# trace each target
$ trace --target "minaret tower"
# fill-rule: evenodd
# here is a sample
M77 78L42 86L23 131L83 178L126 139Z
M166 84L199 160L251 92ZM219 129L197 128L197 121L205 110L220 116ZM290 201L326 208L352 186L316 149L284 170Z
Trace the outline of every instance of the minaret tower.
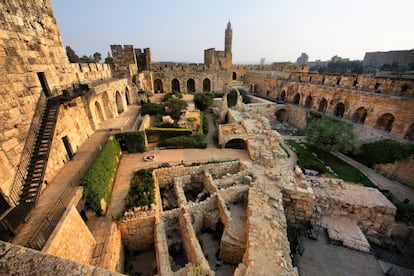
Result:
M227 27L225 31L225 57L226 59L225 66L228 71L230 71L232 66L232 30L230 20L227 25Z
M225 31L225 53L227 54L231 54L232 50L232 30L230 20L227 25L227 27Z

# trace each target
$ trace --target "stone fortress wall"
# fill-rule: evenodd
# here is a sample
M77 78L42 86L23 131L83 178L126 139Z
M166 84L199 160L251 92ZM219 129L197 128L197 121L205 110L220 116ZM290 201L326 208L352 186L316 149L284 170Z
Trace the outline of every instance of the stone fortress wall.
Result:
M367 52L364 57L363 64L365 66L374 67L379 68L385 64L391 65L397 62L399 66L403 66L407 67L410 64L414 64L414 50L402 50L400 51L377 52Z
M0 36L0 55L5 65L0 67L0 96L2 101L0 111L0 191L11 206L16 204L15 199L9 198L18 165L20 163L24 147L38 102L48 96L70 95L77 91L81 85L87 85L89 91L83 95L61 105L48 165L45 179L49 181L68 159L67 153L62 141L63 136L68 138L74 153L82 143L98 129L101 121L119 116L119 114L126 110L128 105L137 102L137 88L128 78L120 79L114 79L114 70L107 64L69 64L66 54L49 1L39 1L30 2L18 1L0 3L2 18ZM46 83L48 92L42 88L42 81Z
M355 123L368 131L377 130L393 135L401 139L414 140L414 96L414 80L361 76L324 75L305 73L297 73L283 74L254 71L246 73L243 77L243 82L251 87L253 93L283 101L287 106L287 116L284 120L304 129L306 123L302 114L309 110L316 111ZM376 132L375 136L380 137L382 132Z

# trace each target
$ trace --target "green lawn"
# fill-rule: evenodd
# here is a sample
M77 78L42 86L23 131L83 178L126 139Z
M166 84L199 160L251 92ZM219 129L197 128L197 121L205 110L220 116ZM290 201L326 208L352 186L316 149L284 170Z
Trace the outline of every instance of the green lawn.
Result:
M365 186L372 187L376 187L370 180L357 169L355 168L328 152L318 150L314 145L307 143L303 143L299 144L296 140L286 140L286 143L294 148L298 157L298 161L297 164L303 169L309 169L316 170L330 177L335 177L343 180L347 182L360 183ZM333 175L326 166L330 167L334 173ZM314 156L313 153L317 153L317 157ZM305 144L304 148L301 144Z

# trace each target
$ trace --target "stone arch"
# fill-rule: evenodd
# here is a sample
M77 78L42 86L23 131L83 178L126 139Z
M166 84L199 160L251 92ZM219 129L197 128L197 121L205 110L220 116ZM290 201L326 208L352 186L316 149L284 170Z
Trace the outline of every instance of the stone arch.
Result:
M313 97L311 96L307 96L305 103L305 107L310 108L312 108L313 104Z
M211 83L210 79L206 78L203 81L203 92L210 92L211 90Z
M98 121L98 123L104 121L104 117L102 108L99 102L97 101L95 101L95 117Z
M411 123L407 130L406 134L405 134L404 138L409 140L414 141L414 122L412 123Z
M233 80L237 80L237 73L235 72L232 73L232 78Z
M195 83L194 79L191 78L187 80L187 92L194 93L195 91Z
M293 98L293 103L295 104L299 104L300 102L300 94L298 93L296 93Z
M286 92L287 91L283 90L280 95L280 100L284 101L286 97Z
M284 122L288 121L288 111L287 113L286 109L279 109L279 110L275 112L276 120L283 123Z
M125 97L127 105L130 105L131 103L129 91L128 87L125 87Z
M180 92L180 83L178 79L174 78L171 83L171 87L173 92L176 91L176 92Z
M341 117L342 118L345 112L345 107L344 103L340 102L335 106L334 115L334 116L339 117Z
M225 94L223 98L223 102L224 100L225 102L226 107L231 107L240 105L242 102L242 98L240 93L237 89L233 89Z
M124 106L123 108L122 98L119 91L116 91L115 96L116 103L118 115L124 112Z
M254 91L252 92L256 93L260 92L260 88L258 84L255 84L254 87Z
M318 110L319 112L326 113L328 103L326 99L324 97L319 103Z
M104 111L107 119L108 118L113 118L113 115L111 111L111 101L109 99L108 93L105 91L102 96L103 105L104 107Z
M235 138L230 140L225 143L225 148L242 149L247 149L247 142L244 140L240 138Z
M364 107L360 107L353 113L352 117L352 121L356 123L364 124L365 120L367 116L367 111Z
M161 80L159 79L155 79L154 82L154 92L157 93L162 93L164 92L163 88L163 84Z
M384 113L386 114L382 114L377 120L375 126L376 129L385 130L383 131L391 132L393 124L395 120L395 117L390 113Z

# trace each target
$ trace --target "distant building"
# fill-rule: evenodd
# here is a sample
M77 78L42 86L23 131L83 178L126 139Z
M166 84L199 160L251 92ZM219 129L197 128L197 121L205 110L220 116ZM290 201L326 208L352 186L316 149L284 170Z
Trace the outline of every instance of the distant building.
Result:
M364 57L363 64L364 67L368 67L381 68L385 64L391 65L398 63L398 66L407 67L411 64L414 64L414 49L410 50L403 50L383 52L367 52Z
M331 58L331 62L335 62L333 63L338 62L345 61L349 61L349 58L343 58L339 56L336 55Z
M296 64L299 65L307 65L308 63L309 57L306 53L302 53L300 57L297 58Z
M264 65L265 63L265 58L261 58L260 61L260 65Z

